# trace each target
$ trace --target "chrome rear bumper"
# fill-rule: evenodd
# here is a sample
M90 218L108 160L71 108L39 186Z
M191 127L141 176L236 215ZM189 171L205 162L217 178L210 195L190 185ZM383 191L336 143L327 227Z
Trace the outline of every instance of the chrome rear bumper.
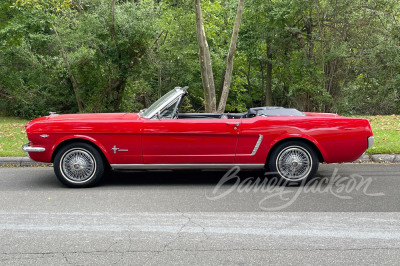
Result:
M28 154L30 152L44 152L45 150L45 148L43 147L32 147L28 144L30 143L27 143L23 145L22 148L23 151Z
M373 146L374 142L374 138L375 137L371 136L369 137L368 138L368 148L366 149L368 149Z

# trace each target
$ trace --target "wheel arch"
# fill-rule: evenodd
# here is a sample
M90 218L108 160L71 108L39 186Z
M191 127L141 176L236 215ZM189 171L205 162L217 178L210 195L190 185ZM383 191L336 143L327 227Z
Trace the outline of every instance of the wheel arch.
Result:
M319 162L325 162L324 157L319 147L312 141L306 138L300 137L289 137L282 139L274 143L269 150L267 156L265 163L265 165L268 165L269 160L272 153L277 146L283 143L291 141L296 141L301 142L308 145L316 152Z
M100 145L91 140L85 138L77 137L73 137L75 138L71 138L65 139L56 144L54 148L53 149L52 157L51 158L51 162L54 163L54 159L57 153L64 147L69 144L77 142L85 143L92 146L94 148L98 151L102 158L104 163L107 167L111 166L102 146L101 148Z

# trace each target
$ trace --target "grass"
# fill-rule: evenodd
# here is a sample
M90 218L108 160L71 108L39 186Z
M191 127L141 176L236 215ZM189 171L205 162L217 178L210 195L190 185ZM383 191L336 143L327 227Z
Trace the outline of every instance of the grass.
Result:
M366 152L369 154L373 154L386 153L391 154L396 153L400 153L400 115L390 115L386 116L363 116L370 121L375 137L375 145ZM29 121L16 118L0 117L0 157L17 156L25 156L25 153L21 150L21 146L28 141L26 135L24 125Z
M26 120L16 118L0 117L0 157L19 156L26 156L26 154L22 151L21 147L24 143L28 142L24 126L28 121Z
M375 154L384 153L389 154L400 153L400 115L392 115L382 116L369 116L363 117L369 120L374 134L375 143L371 148L367 150L367 154Z

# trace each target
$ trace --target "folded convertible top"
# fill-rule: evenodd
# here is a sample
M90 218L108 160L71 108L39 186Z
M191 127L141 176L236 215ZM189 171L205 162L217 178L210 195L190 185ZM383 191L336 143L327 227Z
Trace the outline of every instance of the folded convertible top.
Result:
M280 107L270 106L265 106L267 107L262 107L250 108L245 116L249 118L257 116L305 116L305 114L301 112L296 109Z

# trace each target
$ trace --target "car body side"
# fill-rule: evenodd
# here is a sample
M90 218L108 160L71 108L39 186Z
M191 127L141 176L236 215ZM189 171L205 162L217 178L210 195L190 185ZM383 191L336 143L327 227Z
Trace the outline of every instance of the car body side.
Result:
M306 142L316 149L321 161L329 163L354 161L362 155L368 147L368 137L374 136L368 120L359 118L347 118L332 114L326 114L308 113L304 116L293 117L289 116L275 117L258 116L251 118L229 119L150 119L142 117L135 113L122 113L118 114L95 114L53 115L36 119L26 125L27 134L31 147L45 147L45 152L29 152L30 157L34 160L47 163L52 161L57 150L68 142L81 141L90 143L100 151L110 165L123 164L137 165L142 164L207 164L211 163L232 164L265 164L272 149L281 141L296 140Z

